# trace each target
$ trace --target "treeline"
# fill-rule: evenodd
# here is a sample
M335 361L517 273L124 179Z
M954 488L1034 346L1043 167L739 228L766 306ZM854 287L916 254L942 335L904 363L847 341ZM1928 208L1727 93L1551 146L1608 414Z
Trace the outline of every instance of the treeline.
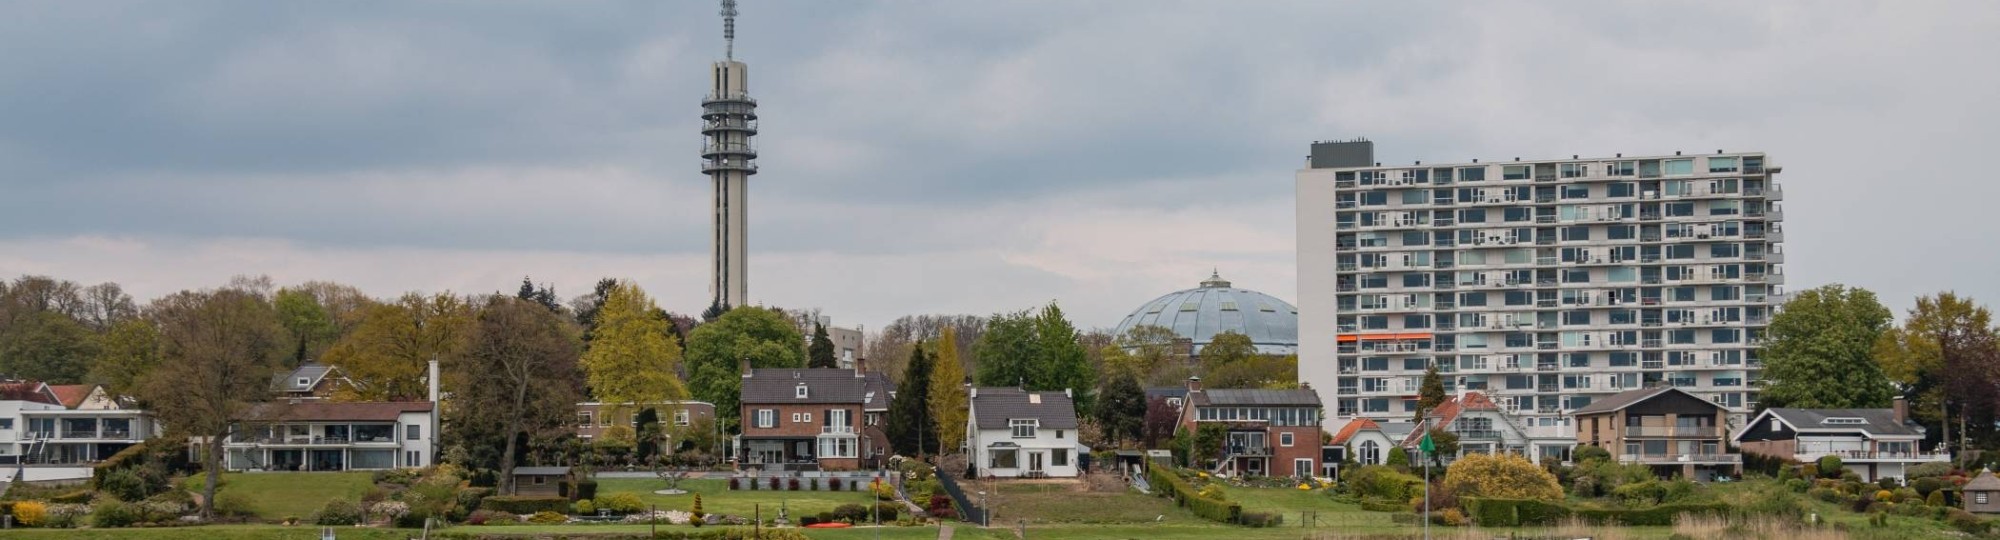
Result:
M1926 438L1958 449L2000 446L2000 431L1995 430L2000 411L2000 330L1995 327L1990 310L1972 299L1949 291L1920 297L1899 323L1870 290L1834 284L1795 293L1771 320L1762 354L1764 387L1758 407L1841 408L1887 408L1894 397L1908 398L1911 416L1927 427Z

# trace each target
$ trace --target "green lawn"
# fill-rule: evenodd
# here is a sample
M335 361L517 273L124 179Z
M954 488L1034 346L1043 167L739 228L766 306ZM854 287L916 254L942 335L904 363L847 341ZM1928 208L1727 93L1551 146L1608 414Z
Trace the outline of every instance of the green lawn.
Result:
M165 528L99 529L14 529L0 533L0 537L11 538L62 540L291 540L318 540L319 527L305 526L251 525L222 525L214 526ZM403 540L421 535L419 530L409 529L339 528L337 537L343 540Z
M602 497L611 493L627 492L636 493L649 504L656 504L660 510L687 510L691 507L694 493L701 494L705 513L750 517L756 515L761 504L761 515L768 519L774 516L782 505L787 511L795 524L801 516L830 511L842 504L872 504L877 500L867 491L852 492L743 490L729 491L726 480L691 479L683 481L679 486L692 493L680 495L658 495L653 492L666 488L666 483L657 479L602 478L598 480L597 496Z
M342 498L357 500L373 486L371 472L274 472L270 473L224 473L218 495L233 492L250 494L249 500L254 512L259 518L273 521L291 517L305 519L331 499ZM186 488L198 493L205 484L205 475L193 475L185 483Z
M994 510L993 524L1013 524L1024 520L1031 526L1054 524L1150 524L1156 521L1177 523L1200 519L1166 499L1132 492L1092 492L1079 490L1080 484L1043 483L1039 484L996 483L997 495L989 498L985 504ZM964 486L970 491L988 489L975 483Z

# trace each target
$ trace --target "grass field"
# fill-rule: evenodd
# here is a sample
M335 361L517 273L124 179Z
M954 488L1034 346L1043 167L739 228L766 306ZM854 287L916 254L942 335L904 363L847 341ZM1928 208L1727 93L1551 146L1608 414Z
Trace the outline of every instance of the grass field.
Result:
M357 500L373 486L371 472L286 472L282 473L224 473L218 496L224 493L247 493L253 511L260 519L281 520L286 517L306 518L321 507L329 500L337 497ZM188 489L199 493L205 483L205 476L195 474L184 483Z
M705 511L709 513L752 517L761 508L762 515L767 519L774 516L781 505L787 510L795 524L801 516L829 511L842 504L872 504L876 499L867 491L851 492L796 491L730 491L726 480L691 479L683 481L679 486L692 493L680 495L658 495L653 492L666 488L666 483L657 479L602 478L598 480L597 496L602 497L611 493L628 492L638 494L646 503L658 505L661 510L689 510L693 501L693 493L701 494Z

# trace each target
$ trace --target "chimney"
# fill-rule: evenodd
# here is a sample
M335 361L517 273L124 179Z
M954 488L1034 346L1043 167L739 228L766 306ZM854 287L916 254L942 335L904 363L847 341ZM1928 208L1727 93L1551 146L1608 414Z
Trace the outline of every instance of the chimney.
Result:
M1906 398L1902 396L1895 396L1892 401L1892 419L1897 424L1903 424L1907 422L1908 414L1908 403Z
M1196 393L1201 392L1201 379L1197 376L1192 376L1187 379L1187 388L1189 393Z
M1072 398L1074 397L1070 388L1065 388L1064 393L1066 398Z
M1303 390L1311 390L1310 382L1306 381L1299 381L1299 388Z
M751 376L752 370L750 362L748 358L745 358L740 361L739 365L742 377L747 378Z
M438 402L440 398L439 381L439 362L435 359L428 361L428 400L434 403Z
M858 375L866 372L866 362L865 357L857 357L854 361L854 368Z
M977 398L978 391L978 387L969 387L969 397L975 399Z

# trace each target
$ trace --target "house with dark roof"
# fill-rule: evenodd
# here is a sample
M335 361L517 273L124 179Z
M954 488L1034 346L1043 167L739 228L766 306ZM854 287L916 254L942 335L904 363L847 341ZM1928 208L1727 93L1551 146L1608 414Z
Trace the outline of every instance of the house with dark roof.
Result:
M354 383L341 373L337 367L321 364L316 361L308 361L291 370L274 375L271 383L272 389L280 398L304 400L329 399L342 388L351 387Z
M974 388L969 389L969 409L966 431L968 463L975 467L977 475L989 478L1071 478L1080 475L1079 457L1089 450L1078 443L1076 432L1078 422L1071 392L1036 392L1013 388Z
M260 402L241 415L224 444L224 466L228 471L341 471L426 467L433 463L435 430L432 402L336 402L320 400Z
M1323 406L1316 392L1303 383L1298 389L1202 389L1199 377L1189 377L1187 396L1179 424L1193 433L1206 424L1219 424L1226 430L1223 444L1214 463L1199 464L1217 474L1244 476L1314 476L1321 471L1322 445L1321 415Z
M1415 452L1423 435L1435 427L1458 437L1459 447L1456 455L1442 456L1442 461L1448 463L1460 456L1471 454L1513 454L1525 457L1538 464L1547 461L1554 463L1567 461L1570 450L1575 444L1575 438L1566 436L1553 436L1532 430L1523 425L1483 393L1475 391L1463 391L1456 395L1452 395L1426 413L1424 418L1400 441L1402 448Z
M1889 409L1821 409L1771 408L1760 413L1735 434L1734 441L1743 452L1804 462L1813 462L1827 455L1839 456L1845 469L1856 473L1869 482L1884 477L1903 479L1906 469L1920 463L1949 461L1949 456L1933 451L1927 453L1920 447L1926 430L1908 418L1907 400L1898 396Z
M852 470L878 467L890 451L881 422L887 411L890 386L885 376L856 369L826 368L747 368L742 376L740 407L742 430L733 443L740 468L755 468L774 472L813 470Z
M1690 480L1707 481L1717 476L1741 474L1742 456L1729 450L1725 427L1728 410L1712 401L1701 398L1675 387L1658 387L1625 391L1594 402L1573 412L1578 446L1595 446L1607 450L1618 462L1648 465L1661 477L1677 474Z

